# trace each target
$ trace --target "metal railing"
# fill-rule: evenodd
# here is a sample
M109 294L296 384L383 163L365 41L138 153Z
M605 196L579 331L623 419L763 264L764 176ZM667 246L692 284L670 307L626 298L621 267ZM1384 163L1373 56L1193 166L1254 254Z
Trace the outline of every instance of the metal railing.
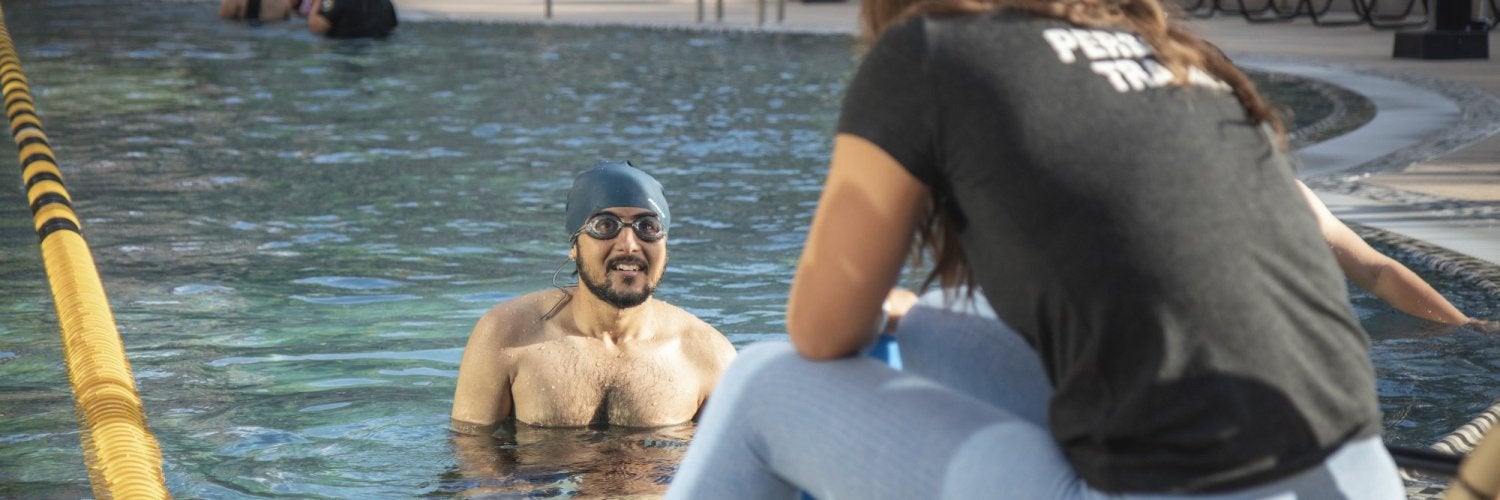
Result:
M1206 18L1221 14L1242 16L1248 22L1257 23L1290 21L1304 16L1317 26L1337 26L1366 25L1376 29L1397 29L1423 26L1428 24L1433 12L1427 0L1393 0L1187 0L1182 5L1187 12L1195 17ZM1497 0L1474 0L1471 18L1477 27L1482 24L1484 30L1493 30L1500 22L1497 18Z
M768 0L756 0L756 26L764 26L767 20ZM775 0L775 22L779 24L784 23L786 18L786 8L787 0ZM723 23L725 15L725 0L714 0L714 22ZM696 22L701 23L705 22L707 6L707 0L696 0ZM553 19L555 0L544 0L543 18L549 20Z

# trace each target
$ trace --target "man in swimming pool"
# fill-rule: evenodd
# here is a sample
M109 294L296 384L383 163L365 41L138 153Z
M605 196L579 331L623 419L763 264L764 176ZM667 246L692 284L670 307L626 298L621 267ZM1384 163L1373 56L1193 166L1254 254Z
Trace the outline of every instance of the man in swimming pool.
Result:
M597 424L649 427L677 424L693 420L736 351L723 335L707 323L680 308L652 298L667 263L667 235L672 217L658 181L623 161L600 164L576 176L568 198L565 225L572 238L568 258L575 261L581 286L539 291L496 305L481 318L471 333L462 358L452 413L452 429L462 434L487 434L512 417L519 423L541 426L582 426Z

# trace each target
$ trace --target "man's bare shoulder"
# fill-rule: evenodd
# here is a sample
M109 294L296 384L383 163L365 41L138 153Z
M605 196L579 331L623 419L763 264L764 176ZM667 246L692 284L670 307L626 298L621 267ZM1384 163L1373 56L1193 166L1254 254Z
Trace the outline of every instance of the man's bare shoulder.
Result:
M544 290L520 296L495 305L484 314L474 328L471 338L480 337L484 345L500 348L526 344L537 340L546 333L544 316L566 298L565 292L558 290Z
M696 358L715 360L720 369L733 358L735 353L734 347L719 330L695 315L679 307L663 301L656 301L665 315L669 315L671 320L676 327L676 331L687 353Z
M664 316L679 334L697 336L711 334L722 337L721 333L714 327L695 315L677 306L658 299L653 299L657 313Z

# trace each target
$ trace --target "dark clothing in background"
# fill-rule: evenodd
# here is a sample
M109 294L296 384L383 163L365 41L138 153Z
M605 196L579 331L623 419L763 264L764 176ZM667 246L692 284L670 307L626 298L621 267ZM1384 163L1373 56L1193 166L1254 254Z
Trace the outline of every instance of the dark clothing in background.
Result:
M390 0L321 0L320 13L330 22L330 28L324 35L331 38L382 38L390 34L398 25L396 10Z

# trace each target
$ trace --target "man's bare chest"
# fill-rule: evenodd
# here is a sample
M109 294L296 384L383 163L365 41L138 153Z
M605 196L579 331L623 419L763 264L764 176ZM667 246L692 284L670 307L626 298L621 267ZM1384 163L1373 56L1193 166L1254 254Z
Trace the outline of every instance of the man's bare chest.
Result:
M540 425L585 425L597 423L638 426L669 425L689 421L697 411L701 396L701 378L678 352L660 349L644 352L606 352L558 343L530 348L517 358L512 393L516 417L523 422Z

